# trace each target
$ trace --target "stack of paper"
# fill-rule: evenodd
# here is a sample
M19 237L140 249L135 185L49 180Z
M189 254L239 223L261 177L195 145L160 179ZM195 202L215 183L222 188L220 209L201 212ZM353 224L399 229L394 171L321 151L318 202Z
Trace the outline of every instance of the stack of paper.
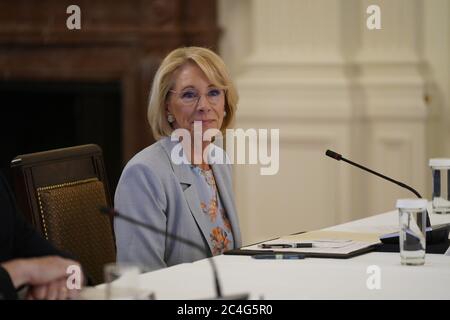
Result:
M361 233L320 230L282 237L271 241L263 242L267 245L284 245L288 248L275 247L266 249L261 247L262 244L253 245L242 248L242 250L258 251L295 252L309 254L313 256L345 257L354 255L362 251L368 251L376 245L381 243L379 239L379 235L375 233ZM313 246L305 248L295 248L296 244L304 244L309 243Z

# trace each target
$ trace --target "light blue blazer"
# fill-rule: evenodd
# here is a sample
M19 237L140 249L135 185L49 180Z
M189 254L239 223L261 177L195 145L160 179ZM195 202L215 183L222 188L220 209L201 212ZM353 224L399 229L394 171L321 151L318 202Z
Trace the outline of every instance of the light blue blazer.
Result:
M212 256L212 245L210 241L209 230L204 222L203 213L200 206L200 199L193 184L194 176L192 170L188 164L177 165L172 162L170 156L172 148L176 145L169 137L165 137L138 153L129 161L123 171L115 193L115 209L125 215L130 216L143 222L181 237L189 239L205 249L200 251L188 245L119 219L115 219L114 224L118 262L128 262L140 265L148 270L154 270L186 262L190 262ZM241 237L232 188L231 166L227 164L211 164L220 198L228 216L232 228L235 249L242 245Z

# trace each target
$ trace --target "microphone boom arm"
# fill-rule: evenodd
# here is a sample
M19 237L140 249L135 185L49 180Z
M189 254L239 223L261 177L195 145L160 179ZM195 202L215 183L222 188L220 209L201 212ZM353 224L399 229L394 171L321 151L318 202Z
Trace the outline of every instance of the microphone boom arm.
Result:
M418 198L422 198L418 191L417 191L411 187L401 182L394 179L388 177L380 173L374 171L370 169L359 164L353 162L343 157L342 156L341 160L351 164L361 169L369 172L375 175L394 183L410 191L415 194Z
M160 229L153 226L142 222L130 217L123 215L119 212L112 208L101 207L100 210L103 213L111 217L116 217L131 223L151 230L162 235L166 236L168 234ZM223 297L221 288L218 276L217 268L215 263L213 259L206 259L209 261L213 271L215 286L216 293L218 298L222 298ZM170 237L175 240L189 245L195 248L203 253L204 252L204 248L192 241L188 239L171 234Z
M415 194L418 198L422 198L418 191L417 191L411 187L401 182L374 171L364 166L342 157L342 155L330 150L327 150L325 154L330 157L338 161L342 160L342 161L346 162L363 170L389 181L402 187L410 191ZM429 217L428 211L426 211L426 227L431 227L431 223Z

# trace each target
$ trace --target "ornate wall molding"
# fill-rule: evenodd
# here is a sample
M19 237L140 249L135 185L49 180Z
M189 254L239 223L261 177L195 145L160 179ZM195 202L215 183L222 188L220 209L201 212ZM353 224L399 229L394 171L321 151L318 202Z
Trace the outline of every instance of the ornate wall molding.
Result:
M250 242L292 232L309 230L359 218L394 208L394 198L404 194L354 169L324 157L325 149L330 148L381 171L396 175L396 168L402 168L397 177L410 182L420 189L424 188L425 160L424 131L427 114L423 99L424 80L420 70L421 1L366 1L344 0L297 1L293 0L275 1L264 0L228 1L219 2L219 20L224 31L220 49L234 75L241 96L236 126L262 128L280 128L280 177L260 177L255 169L237 167L235 176L239 211L243 219L245 240ZM366 27L366 6L374 3L380 5L382 13L382 30L369 31ZM246 31L240 34L235 26L246 27Z

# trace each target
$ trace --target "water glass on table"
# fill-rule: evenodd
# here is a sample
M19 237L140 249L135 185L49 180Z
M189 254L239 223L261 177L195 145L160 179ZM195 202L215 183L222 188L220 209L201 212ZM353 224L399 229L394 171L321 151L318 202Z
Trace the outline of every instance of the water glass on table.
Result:
M107 300L135 300L139 299L140 292L139 283L139 275L141 272L140 268L136 265L120 263L111 263L104 266L104 273L106 285L106 294L105 296Z

